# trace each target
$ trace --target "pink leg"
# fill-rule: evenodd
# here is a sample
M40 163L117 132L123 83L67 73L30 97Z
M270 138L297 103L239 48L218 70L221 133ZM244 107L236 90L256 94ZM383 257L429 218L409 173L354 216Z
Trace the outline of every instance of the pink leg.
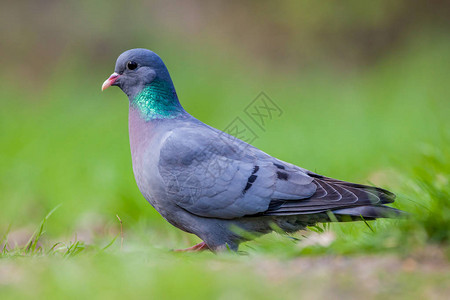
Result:
M202 242L198 244L188 248L184 249L176 249L173 251L178 252L197 252L207 250L209 250L209 248L206 244L205 242Z

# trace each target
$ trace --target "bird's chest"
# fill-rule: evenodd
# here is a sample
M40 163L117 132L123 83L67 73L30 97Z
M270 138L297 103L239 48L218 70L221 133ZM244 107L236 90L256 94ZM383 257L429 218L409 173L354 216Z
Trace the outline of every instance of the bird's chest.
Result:
M129 129L130 147L134 174L136 182L141 192L144 196L154 207L158 209L154 198L160 188L161 184L158 168L160 144L161 140L161 135L158 130L157 125L141 119L137 111L130 109L129 120Z

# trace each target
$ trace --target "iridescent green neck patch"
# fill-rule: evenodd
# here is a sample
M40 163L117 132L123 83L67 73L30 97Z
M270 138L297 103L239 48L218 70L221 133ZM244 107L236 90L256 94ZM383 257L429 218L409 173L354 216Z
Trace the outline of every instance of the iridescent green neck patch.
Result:
M184 113L184 110L178 100L173 84L170 82L155 79L152 83L148 85L138 94L134 98L131 103L131 106L136 108L140 111L141 117L147 121L155 119L172 119Z

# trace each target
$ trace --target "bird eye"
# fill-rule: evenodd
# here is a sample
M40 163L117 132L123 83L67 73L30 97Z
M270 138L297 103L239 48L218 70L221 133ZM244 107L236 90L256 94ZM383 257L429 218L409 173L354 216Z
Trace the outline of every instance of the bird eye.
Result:
M133 61L128 61L127 63L127 67L129 70L133 70L137 68L137 63Z

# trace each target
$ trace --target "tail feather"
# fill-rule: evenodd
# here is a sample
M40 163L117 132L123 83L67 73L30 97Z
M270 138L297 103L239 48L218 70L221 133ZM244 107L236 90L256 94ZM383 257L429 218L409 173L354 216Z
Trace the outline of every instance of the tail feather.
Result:
M340 209L332 211L333 214L341 216L361 217L361 219L365 219L388 218L393 218L405 216L405 212L394 208L383 205L378 206L363 206L348 208Z
M354 220L383 218L388 217L398 217L403 213L399 210L383 205L394 202L395 196L393 193L381 188L342 181L312 173L309 173L317 187L317 189L311 197L304 199L272 199L268 209L262 215L279 216L306 215L322 214L330 211L336 215L338 220L343 220L347 217Z

